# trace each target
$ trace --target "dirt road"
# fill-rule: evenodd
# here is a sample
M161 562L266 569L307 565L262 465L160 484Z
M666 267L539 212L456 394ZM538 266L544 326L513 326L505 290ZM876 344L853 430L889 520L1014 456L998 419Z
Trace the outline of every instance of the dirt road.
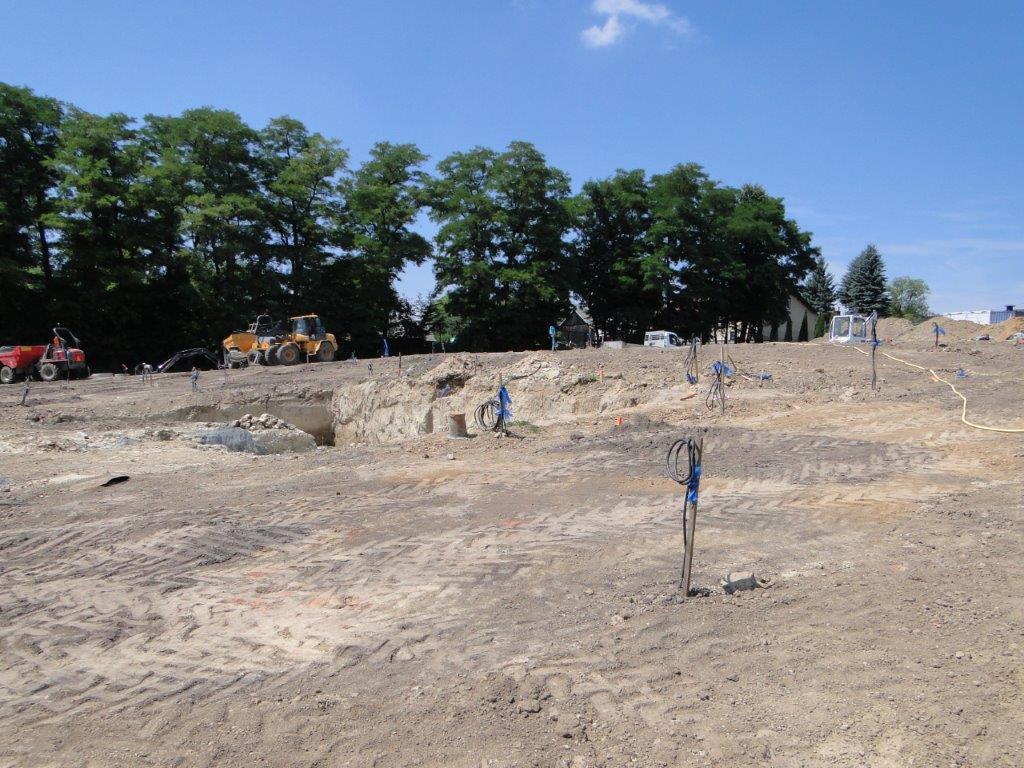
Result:
M926 376L887 360L880 364L881 390L870 392L864 359L849 349L774 343L729 349L740 371L723 414L711 412L682 380L681 356L653 349L405 359L401 378L395 361L208 373L193 396L185 376L163 376L151 388L123 378L36 386L22 409L19 390L4 389L0 419L0 766L779 766L1019 766L1024 749L1023 436L979 432L958 423L959 400ZM953 349L900 349L912 360L970 373L962 382L978 421L1023 424L1019 409L1024 351L964 342ZM684 600L677 589L681 542L681 489L663 475L664 451L676 437L700 433L706 441L693 582L709 594ZM329 443L309 452L255 456L197 442L209 423L274 412ZM441 418L492 391L500 371L513 397L513 438L446 439ZM753 570L771 586L729 597L718 580L730 570Z

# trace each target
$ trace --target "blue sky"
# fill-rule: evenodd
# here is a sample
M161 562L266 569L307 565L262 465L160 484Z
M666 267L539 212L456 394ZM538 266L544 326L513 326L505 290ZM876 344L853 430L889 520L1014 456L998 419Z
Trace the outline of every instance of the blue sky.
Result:
M434 159L477 145L500 147L515 139L531 140L579 184L626 167L659 172L678 162L695 161L725 183L757 182L786 200L790 214L811 231L838 276L865 243L877 243L891 274L921 276L932 286L931 306L939 311L1024 304L1024 45L1024 3L995 0L972 4L942 0L836 2L781 0L390 0L295 2L212 0L193 2L0 0L4 42L0 49L0 78L99 112L174 113L200 104L231 108L257 127L275 115L288 114L345 143L357 161L380 139L415 142ZM430 290L428 267L405 274L400 288L409 295Z

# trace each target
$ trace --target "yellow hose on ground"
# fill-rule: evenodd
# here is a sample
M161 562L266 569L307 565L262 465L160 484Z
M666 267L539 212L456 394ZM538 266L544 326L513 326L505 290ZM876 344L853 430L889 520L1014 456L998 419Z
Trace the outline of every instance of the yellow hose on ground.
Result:
M969 421L966 416L968 400L952 383L938 375L933 369L918 365L891 355L883 351L882 354L886 357L895 361L920 370L929 372L934 379L947 385L962 401L962 408L961 421L966 425L977 429L1001 433L1024 433L1024 428L1010 428L992 427L979 424ZM866 356L870 354L858 347L852 347Z

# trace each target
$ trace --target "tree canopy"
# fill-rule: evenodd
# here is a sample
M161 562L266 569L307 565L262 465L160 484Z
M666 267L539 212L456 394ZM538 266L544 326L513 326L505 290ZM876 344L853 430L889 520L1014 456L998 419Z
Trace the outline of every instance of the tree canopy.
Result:
M924 280L902 276L894 279L888 286L890 297L890 311L893 316L905 318L914 323L918 323L932 315L926 300L930 290Z
M172 115L98 115L0 83L0 343L30 343L47 337L49 327L60 323L75 329L98 367L156 361L181 347L216 346L229 331L246 326L256 314L285 315L314 312L359 355L376 353L387 336L395 349L420 349L428 330L464 349L486 350L545 347L548 327L564 318L574 302L584 305L609 337L636 340L655 325L705 337L728 323L745 339L760 340L761 328L786 322L788 297L821 258L809 235L787 216L783 201L757 185L725 186L691 162L651 176L637 168L586 182L574 195L570 179L529 142L457 151L428 168L428 158L416 145L379 142L357 163L340 141L311 131L298 119L282 115L254 128L232 111L203 107ZM406 267L432 262L437 287L432 296L414 302L400 296L395 284Z

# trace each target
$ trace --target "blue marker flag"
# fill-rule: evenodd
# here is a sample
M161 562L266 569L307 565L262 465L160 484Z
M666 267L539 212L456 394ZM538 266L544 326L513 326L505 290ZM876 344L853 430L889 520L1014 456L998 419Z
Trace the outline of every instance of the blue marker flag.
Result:
M732 368L716 360L709 368L713 373L717 374L721 372L725 377L732 377L734 372Z
M390 357L390 352L389 347L386 337L383 341L383 357Z
M506 388L503 385L499 390L498 394L499 408L499 417L506 422L511 421L512 417L511 407L512 402L511 398Z

